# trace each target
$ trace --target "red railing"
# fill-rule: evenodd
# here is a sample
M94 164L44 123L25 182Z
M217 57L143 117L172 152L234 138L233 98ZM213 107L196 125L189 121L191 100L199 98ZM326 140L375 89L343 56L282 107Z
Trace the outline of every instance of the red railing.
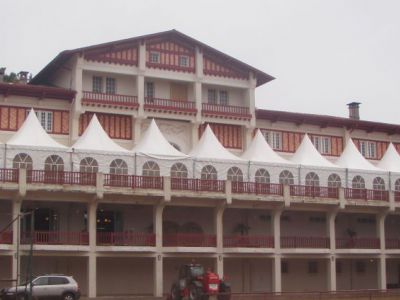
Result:
M336 248L339 249L379 249L380 247L380 240L377 238L337 238L336 241Z
M191 102L186 100L179 100L169 99L155 98L145 97L144 101L144 109L149 108L166 110L179 111L193 112L194 113L197 111L195 102Z
M219 105L206 103L202 103L202 113L205 114L221 115L234 116L242 117L251 119L251 116L248 107L233 106L225 105Z
M152 233L130 232L97 232L97 245L102 245L102 246L106 245L121 246L155 246L155 235Z
M258 183L256 182L232 182L232 192L235 193L248 194L269 195L276 195L283 196L283 185L279 184Z
M387 201L389 200L389 195L388 191L382 190L357 189L347 188L345 190L345 198L348 199L374 200Z
M394 195L395 202L400 202L400 191L396 191L395 190Z
M314 198L318 197L319 198L325 198L338 199L339 197L339 188L324 187L314 186L294 185L290 185L290 195L293 196L311 197Z
M223 241L223 246L229 248L234 247L255 248L273 248L274 246L274 237L261 235L259 236L256 235L252 236L224 236Z
M281 248L321 248L319 249L326 248L330 248L330 243L329 238L325 237L281 237Z
M386 239L385 241L385 245L386 249L400 249L400 239Z
M0 182L18 182L19 176L19 170L17 169L0 169Z
M225 192L225 181L221 180L208 180L198 179L178 178L171 178L171 189L174 190L184 190L200 192L202 191L213 192Z
M166 247L182 246L183 247L216 247L216 235L206 234L178 233L176 234L163 234L163 246Z
M141 188L152 189L163 189L163 177L153 177L145 176L127 175L105 174L104 177L104 186L117 187Z
M13 236L12 231L5 231L1 233L0 234L0 244L12 244L13 240Z
M52 245L88 245L89 240L89 236L88 232L70 232L48 231L35 231L33 237L33 244ZM21 244L30 244L30 232L21 232Z
M102 104L115 105L120 105L132 107L138 107L138 101L137 96L121 95L117 94L95 93L96 92L83 91L82 103L87 102Z
M96 173L87 173L73 172L57 171L35 170L27 170L27 183L36 183L53 184L64 185L62 184L71 185L79 185L96 186Z

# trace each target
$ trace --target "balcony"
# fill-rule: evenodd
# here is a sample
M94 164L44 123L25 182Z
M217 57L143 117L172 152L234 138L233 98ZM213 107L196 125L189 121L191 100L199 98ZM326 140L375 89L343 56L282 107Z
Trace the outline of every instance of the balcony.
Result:
M322 187L316 186L291 185L290 188L290 195L293 196L297 196L315 198L339 199L339 188Z
M245 194L267 195L272 195L283 196L283 185L279 184L258 183L256 182L232 182L232 193Z
M163 177L138 176L134 175L126 175L108 174L104 174L104 186L115 187L139 188L148 189L156 189L163 190Z
M292 236L294 237L281 237L281 248L306 248L321 249L330 248L330 243L329 238L325 237L298 237Z
M274 237L270 236L261 235L245 236L240 236L236 235L234 236L224 236L223 241L223 246L227 248L239 247L248 248L274 248Z
M8 183L6 182L13 183L17 183L19 178L19 170L17 169L0 169L0 183Z
M13 240L13 236L12 231L4 231L0 233L0 244L12 244Z
M359 189L345 188L345 198L349 200L365 200L388 201L389 199L389 192L384 190L379 190Z
M43 184L66 185L72 185L95 186L96 184L96 173L67 172L63 171L57 171L35 170L27 170L27 183L37 184L39 183Z
M137 109L139 105L138 102L137 96L121 95L117 94L113 94L99 93L87 91L83 91L82 100L82 104L86 105L95 106L118 107L124 107L132 109Z
M202 103L202 115L205 116L222 118L235 119L245 120L249 120L251 119L251 115L248 107L233 106L223 105L219 105L206 103Z
M191 233L179 233L175 234L163 234L163 246L166 247L216 247L216 235L211 234Z
M400 202L400 191L396 191L395 190L394 195L395 202Z
M336 248L339 249L379 249L380 247L380 240L377 238L337 238L336 241Z
M155 246L155 235L152 233L148 233L134 232L126 231L124 232L97 232L97 245L100 246Z
M171 190L175 190L201 192L218 192L225 193L225 181L221 180L205 180L199 179L177 178L171 178Z
M184 100L165 99L161 98L145 97L144 102L144 109L146 110L158 112L168 112L177 114L196 115L197 111L195 102Z
M72 232L50 231L35 231L33 234L33 244L42 245L89 245L89 237L88 232ZM21 232L21 244L30 244L31 241L30 236L31 236L30 232Z

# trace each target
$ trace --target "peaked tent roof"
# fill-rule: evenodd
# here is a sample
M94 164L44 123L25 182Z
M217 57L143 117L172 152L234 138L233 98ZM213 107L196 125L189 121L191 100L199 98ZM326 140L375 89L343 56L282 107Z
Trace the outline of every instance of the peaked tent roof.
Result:
M302 165L322 167L331 167L338 168L334 164L330 162L320 154L311 141L308 135L305 134L302 141L300 145L290 160L294 163Z
M208 124L201 137L198 144L192 149L188 156L195 158L206 159L229 160L234 160L243 161L242 159L229 152L227 149L225 149L216 137Z
M291 164L291 162L283 158L275 152L274 152L270 146L266 141L264 137L259 129L257 129L256 133L249 147L241 156L242 159L247 160L258 162L275 163Z
M392 172L399 172L400 174L400 155L397 151L392 143L390 143L384 155L380 161L377 166L382 169Z
M163 157L167 156L169 157L173 156L178 157L186 157L188 156L181 152L176 149L168 142L159 129L154 119L152 119L151 123L145 132L142 136L138 143L132 150L133 152L147 155Z
M352 169L364 170L377 171L382 171L382 170L376 167L366 160L359 151L355 145L351 138L347 141L347 142L346 146L340 157L336 160L335 165L345 168Z
M228 55L205 44L174 29L172 30L125 39L91 46L79 48L71 50L66 50L60 53L47 65L29 82L32 84L48 84L48 78L60 67L74 55L80 53L85 53L89 51L95 51L115 47L125 46L129 44L136 44L140 42L161 38L170 38L179 40L193 45L203 49L203 53L207 52L218 57L221 61L231 65L233 64L241 68L247 72L253 72L257 80L257 87L274 79L275 78L264 72L259 70Z
M99 121L96 115L94 114L88 126L84 132L74 144L71 148L77 150L90 150L106 152L124 152L128 153L129 151L124 148L120 146L112 140L104 130Z
M22 125L16 133L7 141L6 145L25 146L35 147L50 148L54 148L67 149L67 147L55 141L44 129L40 123L33 109L31 109L27 117Z

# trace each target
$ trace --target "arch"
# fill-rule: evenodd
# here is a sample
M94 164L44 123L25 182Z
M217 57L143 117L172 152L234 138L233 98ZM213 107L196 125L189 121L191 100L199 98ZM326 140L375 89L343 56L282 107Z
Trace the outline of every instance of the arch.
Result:
M188 173L187 169L185 165L181 163L175 163L171 168L171 178L186 178L188 177Z
M98 171L98 163L94 158L90 157L86 157L80 161L80 172L83 173L97 173Z
M206 180L217 180L217 170L211 165L207 165L203 167L201 173L201 179Z
M124 160L120 159L116 159L112 161L110 165L110 174L119 175L127 175L128 173L128 168L127 164Z
M60 156L56 155L51 155L47 157L45 161L44 168L45 171L51 171L60 172L64 171L64 162L62 158Z
M319 177L316 173L312 172L309 172L306 176L305 181L305 185L308 186L319 186Z
M357 175L353 177L352 182L352 188L355 189L365 189L365 181L363 177L359 175Z
M186 222L188 223L184 223L180 228L180 232L185 233L202 233L204 232L201 226L195 222Z
M341 179L339 175L335 173L331 174L330 174L328 178L328 187L333 188L340 188L341 186Z
M13 160L13 168L18 169L22 168L31 170L33 167L33 163L32 159L28 154L24 153L20 153L16 155Z
M243 174L239 167L232 167L228 170L227 175L227 179L232 181L233 182L243 182Z
M394 185L395 191L400 192L400 178L396 180Z
M148 161L144 163L142 173L143 176L155 177L159 177L160 175L160 169L157 163L153 161Z
M374 177L373 184L373 189L376 190L385 190L385 183L384 179L380 177L376 177L375 179Z
M269 184L270 182L270 176L269 172L265 169L261 168L262 169L258 169L255 174L255 182L258 183L264 183Z
M285 170L281 172L279 176L279 183L281 184L294 185L294 179L293 174L289 171L287 170Z

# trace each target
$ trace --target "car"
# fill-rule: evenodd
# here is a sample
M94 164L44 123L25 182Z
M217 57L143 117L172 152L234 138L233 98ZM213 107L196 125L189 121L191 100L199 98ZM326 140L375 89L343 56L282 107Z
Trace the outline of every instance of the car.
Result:
M57 275L47 275L35 277L32 281L32 299L49 299L72 300L79 300L80 296L80 292L79 285L72 276L61 275L55 274ZM16 287L3 288L0 292L0 298L3 300L26 300L29 298L30 288L30 283L22 284Z

